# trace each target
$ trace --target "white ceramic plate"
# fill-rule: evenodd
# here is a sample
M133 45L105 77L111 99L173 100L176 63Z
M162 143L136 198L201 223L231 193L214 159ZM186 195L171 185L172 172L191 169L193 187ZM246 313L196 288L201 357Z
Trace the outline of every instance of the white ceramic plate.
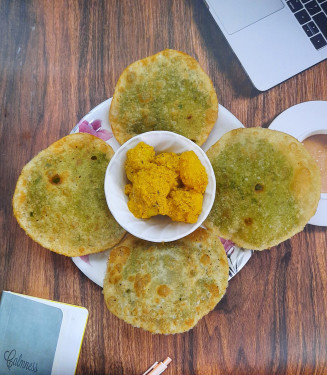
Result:
M289 134L301 142L310 136L318 134L327 134L327 101L310 101L298 104L287 109L274 119L268 129L277 130ZM327 193L321 193L321 198L318 204L317 210L314 216L310 219L309 224L320 226L327 226Z
M71 133L81 132L79 131L87 132L100 137L110 144L114 151L118 150L120 146L117 140L113 137L109 121L109 110L112 98L110 98L91 110L74 128ZM76 266L91 280L101 287L103 287L103 283L109 251L85 256L72 258ZM219 112L218 119L206 142L202 145L202 149L206 151L223 135L229 131L239 128L244 127L238 119L223 106L219 105ZM240 271L250 258L252 254L252 250L246 250L238 247L230 241L221 239L227 255L229 263L229 278L231 278Z

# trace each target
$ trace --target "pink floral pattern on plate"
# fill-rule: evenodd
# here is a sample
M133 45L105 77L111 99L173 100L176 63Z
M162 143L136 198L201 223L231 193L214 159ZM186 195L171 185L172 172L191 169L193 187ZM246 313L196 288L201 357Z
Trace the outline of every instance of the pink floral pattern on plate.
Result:
M235 245L232 241L228 240L225 239L220 237L220 240L223 245L226 252L226 254L231 253L234 251L234 247Z
M81 120L77 125L79 133L80 132L84 133L88 133L97 137L105 141L107 141L113 137L113 135L110 131L101 128L101 120L97 119L90 122L86 120Z
M86 263L91 266L90 259L89 260L89 255L84 255L86 256L81 256L80 259Z
M220 240L224 247L225 251L227 255L229 266L229 280L237 273L238 273L241 268L245 265L251 256L253 252L253 250L244 249L239 247L236 245L231 241L220 237Z

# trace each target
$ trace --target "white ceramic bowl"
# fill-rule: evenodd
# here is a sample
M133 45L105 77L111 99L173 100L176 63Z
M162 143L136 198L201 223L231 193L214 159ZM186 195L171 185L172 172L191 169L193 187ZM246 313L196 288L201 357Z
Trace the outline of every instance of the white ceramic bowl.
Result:
M211 164L204 151L189 139L175 133L164 131L154 131L141 134L132 138L123 144L115 153L108 166L106 171L104 188L108 206L111 212L119 224L127 231L135 236L148 241L157 242L167 242L176 240L189 234L199 227L208 215L212 207L215 197L216 183L214 173ZM147 219L141 219L137 218L129 211L127 203L128 198L124 191L125 185L129 182L126 176L124 167L126 159L126 152L130 149L135 147L140 141L154 147L156 154L162 152L174 152L179 154L185 151L189 151L193 150L199 158L202 164L206 169L208 177L208 184L204 195L202 211L196 223L192 224L172 221L169 217L160 215Z

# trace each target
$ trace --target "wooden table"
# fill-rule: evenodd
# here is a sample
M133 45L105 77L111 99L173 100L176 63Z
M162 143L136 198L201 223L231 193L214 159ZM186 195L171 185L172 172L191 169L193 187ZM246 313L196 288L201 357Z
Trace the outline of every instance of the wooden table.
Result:
M17 179L23 166L38 152L69 132L82 116L99 103L112 96L119 75L126 66L136 60L155 53L168 47L181 50L195 57L212 79L220 102L247 127L268 126L277 115L292 105L309 100L327 100L327 61L322 63L266 92L258 92L252 85L201 0L107 1L27 0L0 0L0 128L1 136L0 223L1 227L0 266L0 291L7 290L84 306L89 310L89 317L76 374L142 374L155 360L162 360L168 355L174 359L165 374L216 374L327 374L327 261L326 228L307 225L302 232L269 251L255 253L244 269L231 280L225 297L210 314L202 319L194 329L186 333L172 336L154 335L126 324L111 314L105 306L101 289L80 272L70 259L50 252L29 239L18 225L12 213L11 200Z

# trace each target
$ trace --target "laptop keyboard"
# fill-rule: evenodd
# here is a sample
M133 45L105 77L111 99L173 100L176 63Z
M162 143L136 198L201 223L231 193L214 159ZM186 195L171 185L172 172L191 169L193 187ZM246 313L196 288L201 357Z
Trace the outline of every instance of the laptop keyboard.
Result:
M317 50L326 46L327 44L327 0L288 0L287 4L300 24L307 35L310 39L312 43Z

